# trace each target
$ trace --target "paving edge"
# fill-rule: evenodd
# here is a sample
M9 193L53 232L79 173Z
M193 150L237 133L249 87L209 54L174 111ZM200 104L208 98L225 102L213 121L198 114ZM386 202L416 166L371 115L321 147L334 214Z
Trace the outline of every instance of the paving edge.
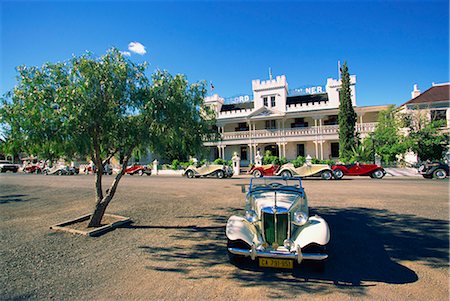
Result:
M95 236L108 231L112 229L116 228L121 225L126 224L131 222L131 218L121 216L112 214L106 214L104 215L119 219L118 221L99 227L89 231L86 231L68 228L68 225L86 220L90 218L91 214L87 214L52 226L49 228L53 230L68 232L75 234L79 234L87 236Z

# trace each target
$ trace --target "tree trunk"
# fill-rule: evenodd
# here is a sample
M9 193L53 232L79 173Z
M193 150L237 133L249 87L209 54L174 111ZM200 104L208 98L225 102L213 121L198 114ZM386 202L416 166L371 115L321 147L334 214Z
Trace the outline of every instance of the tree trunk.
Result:
M101 225L101 221L105 213L107 206L109 202L100 202L96 204L95 209L92 215L91 214L91 219L89 223L88 227L100 227Z
M97 199L95 208L90 220L88 227L97 227L101 226L101 221L105 213L107 207L114 196L121 178L125 172L129 158L129 155L126 155L123 161L122 166L120 172L116 176L114 180L109 189L106 190L106 196L103 197L103 192L101 189L101 174L99 183L96 179L96 185ZM98 168L96 172L102 172L103 168ZM99 195L99 190L100 188L101 198Z

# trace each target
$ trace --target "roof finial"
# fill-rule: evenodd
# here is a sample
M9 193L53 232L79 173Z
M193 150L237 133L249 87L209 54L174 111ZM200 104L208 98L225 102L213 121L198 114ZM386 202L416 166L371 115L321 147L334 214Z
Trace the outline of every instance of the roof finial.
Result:
M270 66L269 69L269 78L271 81L273 77L272 76L272 71Z

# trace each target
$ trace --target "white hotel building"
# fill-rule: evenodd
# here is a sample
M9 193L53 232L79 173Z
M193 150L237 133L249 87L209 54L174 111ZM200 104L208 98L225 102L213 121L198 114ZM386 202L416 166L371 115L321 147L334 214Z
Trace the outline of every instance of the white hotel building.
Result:
M252 80L252 95L245 95L226 100L216 94L205 98L205 103L216 111L217 125L221 138L214 142L206 142L205 146L210 148L210 160L220 157L227 160L231 159L235 152L241 157L241 165L245 166L254 162L254 157L258 149L263 154L267 150L280 157L285 157L289 160L295 159L298 155L322 159L338 159L339 153L338 121L340 80L328 78L325 86L312 87L289 90L286 76L282 75L266 81ZM388 106L373 106L357 107L356 102L356 76L352 74L351 79L352 101L358 117L356 127L362 138L374 130L379 112Z

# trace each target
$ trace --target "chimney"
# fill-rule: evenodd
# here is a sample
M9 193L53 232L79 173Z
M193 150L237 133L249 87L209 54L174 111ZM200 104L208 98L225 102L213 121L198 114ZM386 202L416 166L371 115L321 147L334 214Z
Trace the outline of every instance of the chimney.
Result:
M421 93L419 89L418 90L418 85L416 84L414 84L414 89L411 93L411 95L412 99L413 99L420 95Z

